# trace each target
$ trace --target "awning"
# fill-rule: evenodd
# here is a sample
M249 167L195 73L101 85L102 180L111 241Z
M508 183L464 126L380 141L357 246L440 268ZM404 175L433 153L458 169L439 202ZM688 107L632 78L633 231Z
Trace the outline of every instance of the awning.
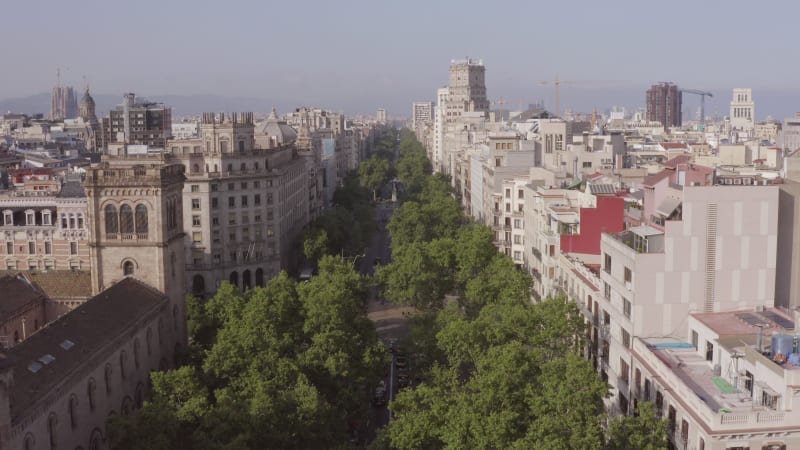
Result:
M655 211L665 217L670 217L677 208L681 203L681 200L676 198L670 197L666 197L661 203Z

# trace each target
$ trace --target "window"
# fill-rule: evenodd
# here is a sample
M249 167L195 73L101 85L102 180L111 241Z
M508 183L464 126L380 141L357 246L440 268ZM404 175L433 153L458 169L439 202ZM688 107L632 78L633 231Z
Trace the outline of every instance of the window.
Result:
M254 197L254 205L258 206L261 205L261 195L259 194L255 194Z
M229 197L228 198L228 207L232 208L235 207L235 197L231 196Z
M632 306L630 301L624 298L623 299L623 312L626 318L630 318Z
M237 217L236 213L229 213L229 219L228 221L229 225L235 225L237 221Z
M517 229L522 229L522 220L520 219L514 219L514 228Z
M78 255L78 243L74 241L70 242L70 255Z
M500 167L502 162L502 158L497 157L496 159L495 157L495 167Z
M691 341L692 345L695 349L696 351L698 348L699 338L698 333L696 330L691 330Z
M200 199L198 198L194 198L191 200L192 210L200 210Z
M126 261L123 265L123 275L125 276L129 276L134 274L134 270L135 268L134 263L130 261Z
M267 205L272 205L273 203L273 193L267 193L267 200L266 198Z
M713 359L714 347L713 343L707 341L706 344L706 360L708 361L712 361Z
M610 300L611 296L611 288L609 284L605 282L604 283L604 296L606 300Z
M253 182L254 188L260 188L260 181L255 181ZM258 169L258 163L254 163L255 169Z
M520 235L514 235L514 244L522 244L522 236Z
M235 184L233 183L228 183L227 188L228 191L234 191L235 189ZM229 165L229 167L233 167L231 166Z
M627 362L622 358L620 358L620 377L627 385L629 382L629 366Z
M216 198L212 198L211 201L211 208L213 209L217 209L218 207L218 199Z
M79 214L77 217L78 223L77 227L80 229L83 229L84 227L84 219L82 214Z
M104 377L106 393L109 394L111 393L111 384L112 368L111 366L108 362L105 366L104 375Z
M195 227L200 227L201 225L201 219L199 215L193 215L192 218L192 226Z
M248 205L248 196L244 195L242 196L241 197L241 206L243 207L247 207Z
M51 216L48 210L43 213L42 219L43 225L51 225Z
M219 224L219 220L218 216L213 216L212 219L212 225L214 226L218 226Z
M218 185L216 184L211 184L211 192L218 192Z
M193 192L199 192L199 185L195 184L193 184L190 189L192 193Z
M78 416L77 407L77 398L73 393L69 399L68 409L70 420L71 427L74 431L77 427Z
M245 141L241 140L237 142L239 143L238 144L239 152L244 152L245 150Z
M246 170L246 163L241 163L240 166L240 170L241 172L245 172Z
M32 212L27 212L26 215L26 225L35 225L35 214Z
M241 182L241 188L243 189L247 189L248 187L248 182L244 181L246 182Z
M87 396L88 398L90 411L95 411L95 398L96 384L94 379L90 378L87 384Z
M105 208L105 228L107 235L115 236L119 231L118 219L117 210L114 205L107 205Z
M122 380L126 380L126 370L127 358L127 354L125 350L122 350L119 357L120 373Z
M202 232L198 231L194 231L193 233L192 231L192 237L193 243L197 244L202 242Z
M130 234L134 233L134 217L133 210L131 206L126 204L120 207L120 231L123 235L126 234Z
M142 235L146 235L148 232L148 214L147 207L142 204L138 204L135 209L135 225L136 233Z
M8 241L7 243L6 241L6 252L8 255L12 255L14 254L13 247L13 242Z
M519 251L514 251L513 254L513 259L516 261L521 261L521 252Z
M629 332L623 328L621 328L622 340L623 345L627 348L631 348L631 337Z
M778 406L780 396L776 393L771 391L763 390L762 393L762 397L761 404L769 409L776 410Z
M604 253L604 269L606 273L611 274L611 268L612 260L611 256L606 253Z
M36 253L36 249L35 242L31 241L29 241L28 244L28 252L30 255L34 255Z
M257 223L261 223L261 216L260 214L256 214L254 217L254 222Z
M57 446L57 436L56 432L57 430L58 421L56 413L52 412L49 415L47 425L50 447L51 449L55 449Z
M67 216L64 214L62 214L61 223L61 228L63 229L67 229L68 227L68 223ZM115 210L115 216L116 214L116 208Z

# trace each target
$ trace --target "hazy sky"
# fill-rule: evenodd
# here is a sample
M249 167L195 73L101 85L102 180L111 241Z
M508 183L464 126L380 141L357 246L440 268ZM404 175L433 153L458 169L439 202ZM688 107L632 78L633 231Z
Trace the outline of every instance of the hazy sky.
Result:
M55 82L56 67L61 65L63 83L81 86L85 74L94 92L112 94L133 91L144 94L210 94L260 97L271 103L316 105L356 113L368 113L385 106L390 114L408 115L412 100L433 100L436 87L446 84L449 60L467 56L483 59L487 69L487 90L491 101L503 97L509 106L541 99L552 106L553 89L538 83L558 75L561 79L588 82L562 87L562 108L604 109L613 105L643 106L646 86L658 81L673 81L683 87L710 89L716 97L707 104L707 112L727 113L731 87L753 87L758 118L771 114L780 118L800 108L800 61L796 33L800 1L764 2L731 0L656 1L632 0L580 1L533 1L341 0L337 1L133 0L5 1L0 12L0 42L4 42L4 62L0 71L0 99L47 92ZM699 104L692 96L683 102L690 108Z

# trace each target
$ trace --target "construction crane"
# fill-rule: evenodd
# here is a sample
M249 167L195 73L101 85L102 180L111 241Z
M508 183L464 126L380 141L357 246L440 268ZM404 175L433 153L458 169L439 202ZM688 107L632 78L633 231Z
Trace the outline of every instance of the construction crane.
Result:
M553 85L555 90L555 115L557 118L560 114L560 85L596 85L612 83L618 83L623 81L617 80L560 80L557 75L554 80L547 80L539 81L539 85Z
M700 90L692 89L685 89L681 88L680 91L682 92L699 95L701 97L700 110L700 116L701 122L705 123L705 110L704 105L706 96L713 97L713 94L710 92Z

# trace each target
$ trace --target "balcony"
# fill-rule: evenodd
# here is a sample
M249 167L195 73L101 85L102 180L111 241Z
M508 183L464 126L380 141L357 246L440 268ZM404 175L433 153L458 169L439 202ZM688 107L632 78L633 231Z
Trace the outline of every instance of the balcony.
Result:
M641 226L635 227L623 232L610 235L615 239L638 253L664 253L664 232L648 226Z

